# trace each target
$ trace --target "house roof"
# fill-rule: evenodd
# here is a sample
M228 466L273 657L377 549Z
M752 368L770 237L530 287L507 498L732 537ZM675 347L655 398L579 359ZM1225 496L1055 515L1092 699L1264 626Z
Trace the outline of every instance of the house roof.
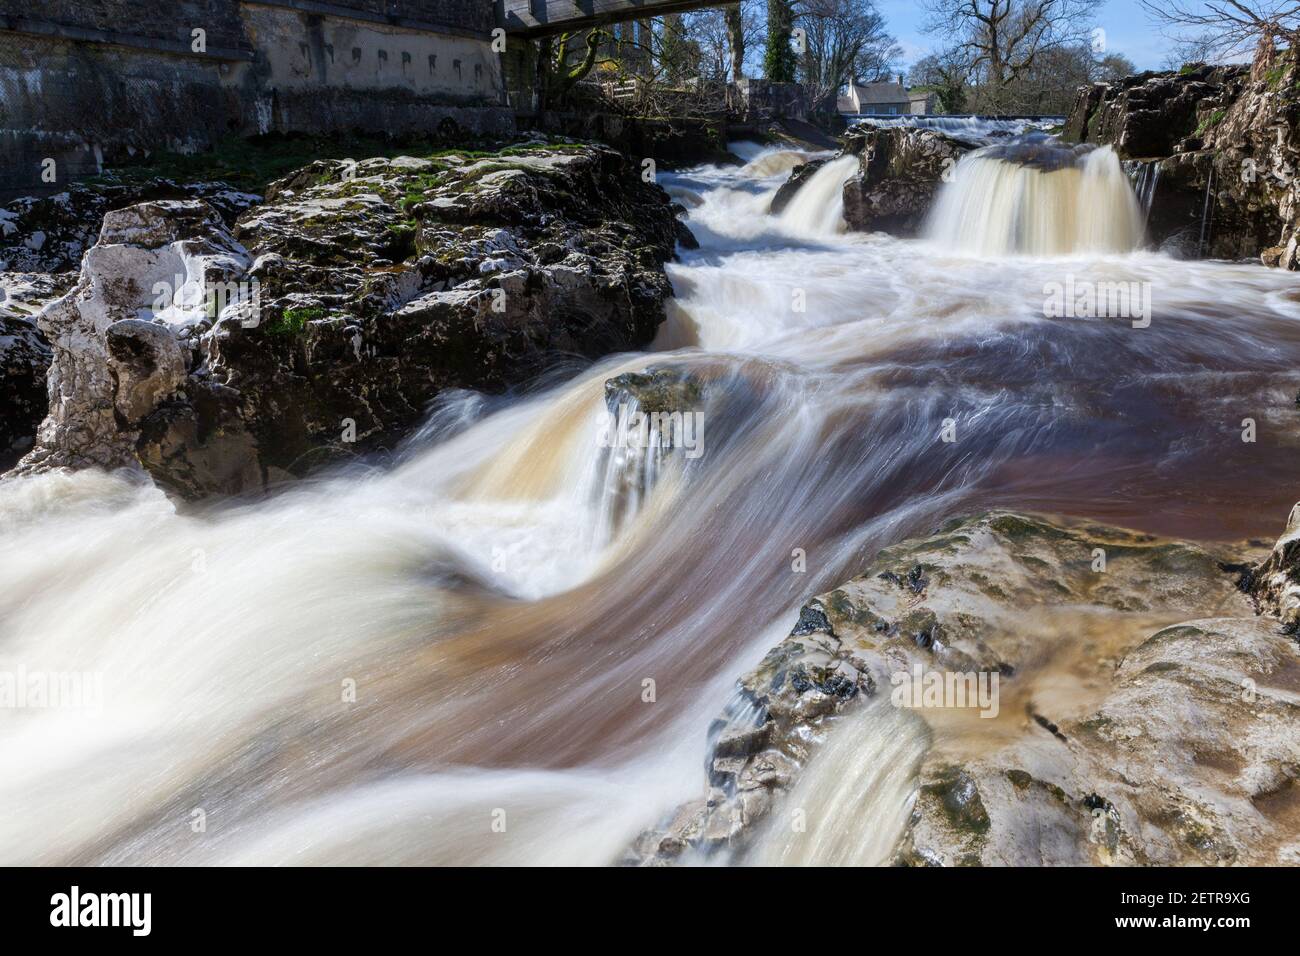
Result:
M854 84L853 88L857 91L858 101L862 104L893 104L909 102L909 95L907 91L901 84L893 82L878 82L865 84Z

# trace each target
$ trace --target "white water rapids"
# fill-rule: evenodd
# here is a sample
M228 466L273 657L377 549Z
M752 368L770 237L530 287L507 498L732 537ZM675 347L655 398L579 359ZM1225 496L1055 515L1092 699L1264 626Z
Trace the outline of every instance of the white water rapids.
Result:
M752 151L745 169L706 168L664 177L702 245L669 269L678 295L652 355L619 355L527 399L448 395L396 464L326 473L269 499L185 510L130 477L91 472L0 482L0 672L90 672L103 676L103 706L90 710L28 708L0 710L0 863L612 863L639 831L705 791L705 734L741 674L787 633L801 603L861 570L880 546L989 505L1071 513L1198 539L1274 535L1294 496L1294 397L1300 360L1300 299L1293 275L1252 265L1184 262L1094 239L1128 228L1099 203L1086 165L1060 186L1089 201L1057 207L1050 191L1016 195L1016 215L987 216L925 241L841 233L835 205L850 163L812 180L783 218L766 214L773 193L802 155ZM790 795L816 816L803 843L775 830L759 836L752 863L884 862L902 826L924 740L919 721L863 710L830 738ZM665 464L644 498L611 503L609 484L625 476L596 443L606 378L650 366L686 366L709 385L701 457ZM1045 285L1075 281L1150 284L1152 323L1044 315ZM1010 188L1023 169L986 170L991 189ZM944 195L936 222L954 202L974 217L973 196ZM1256 444L1239 440L1244 417L1260 422ZM807 552L807 573L792 573L791 550ZM939 441L945 419L956 421L958 443Z

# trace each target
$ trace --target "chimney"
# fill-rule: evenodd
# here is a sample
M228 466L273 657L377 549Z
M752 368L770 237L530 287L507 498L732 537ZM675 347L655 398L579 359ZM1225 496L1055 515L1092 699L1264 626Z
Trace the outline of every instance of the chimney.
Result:
M898 78L898 85L903 87L904 83L904 75L899 73Z

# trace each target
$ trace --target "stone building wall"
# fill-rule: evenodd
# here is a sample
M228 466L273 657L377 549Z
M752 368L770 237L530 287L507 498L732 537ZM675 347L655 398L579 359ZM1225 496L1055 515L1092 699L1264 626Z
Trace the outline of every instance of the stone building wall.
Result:
M43 0L38 9L27 0L0 0L0 197L60 188L73 178L96 172L104 164L159 150L197 151L227 136L279 132L358 131L395 134L507 132L514 119L506 105L500 57L490 47L494 17L490 0L181 0L164 16L155 0ZM196 51L194 30L202 30L203 48ZM52 159L56 180L47 182Z

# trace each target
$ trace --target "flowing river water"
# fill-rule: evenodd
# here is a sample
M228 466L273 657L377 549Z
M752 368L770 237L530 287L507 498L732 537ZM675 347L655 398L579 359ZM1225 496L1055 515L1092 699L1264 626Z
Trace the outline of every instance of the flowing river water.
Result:
M102 679L102 704L87 711L31 708L0 712L0 863L612 863L641 829L703 791L707 726L728 702L736 679L789 631L801 603L859 571L880 546L991 505L1073 514L1180 537L1222 540L1275 536L1295 495L1300 295L1294 276L1255 265L1182 261L1139 249L1142 211L1108 150L1044 165L994 151L962 161L921 240L845 233L840 195L854 162L828 163L777 217L767 208L800 154L746 148L744 168L703 168L663 177L702 245L669 269L678 296L650 354L616 356L546 390L510 399L447 395L395 462L332 472L264 500L179 511L159 490L128 475L91 472L0 482L0 672L88 672ZM813 839L792 847L780 833L761 837L753 859L770 863L883 862L911 799L910 772L926 746L916 721L866 708L828 745L797 784L823 823ZM647 462L613 456L598 440L609 377L650 366L682 368L707 386L699 456ZM1147 318L1088 318L1044 308L1050 290L1090 283L1144 290ZM1243 419L1255 420L1255 442L1242 441Z

